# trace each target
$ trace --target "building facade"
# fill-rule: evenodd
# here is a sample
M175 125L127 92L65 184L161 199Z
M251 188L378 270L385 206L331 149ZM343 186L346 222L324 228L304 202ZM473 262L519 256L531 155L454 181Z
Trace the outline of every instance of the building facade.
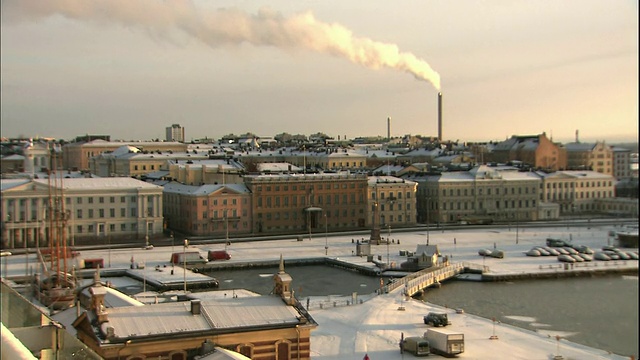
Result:
M557 170L564 170L567 166L567 154L565 148L553 142L543 134L528 136L512 136L511 138L497 144L495 146L487 156L491 162L504 163L518 161L534 169Z
M245 184L205 185L197 186L180 184L176 182L165 184L163 193L164 199L164 212L166 228L173 231L178 231L184 234L202 236L216 236L220 238L252 233L252 196Z
M257 234L272 233L307 233L326 231L333 231L363 228L366 223L367 213L367 176L363 174L354 174L346 173L317 174L247 175L244 182L252 193L253 232Z
M178 124L172 124L171 126L166 128L166 139L164 139L168 142L184 142L185 140L185 129Z
M66 144L62 147L63 159L63 165L64 169L76 171L81 170L89 171L90 167L90 159L103 153L108 152L112 152L121 147L127 145L137 148L142 151L155 152L155 151L168 152L187 152L187 144L175 142L114 142L97 139L87 142L75 142Z
M614 153L611 147L602 142L588 143L573 142L565 145L567 156L567 170L590 170L609 175L614 175Z
M378 235L386 230L390 232L391 228L413 226L417 223L416 195L417 183L413 181L391 176L370 176L368 179L368 213L366 226L375 229L379 231Z
M43 179L27 180L2 180L2 248L15 248L47 246L50 242L48 236L52 218L50 201L64 201L66 244L73 245L106 244L110 242L133 242L146 239L153 239L162 235L163 225L162 196L162 187L150 184L131 178L67 178L56 180ZM56 197L52 199L52 191L56 193Z

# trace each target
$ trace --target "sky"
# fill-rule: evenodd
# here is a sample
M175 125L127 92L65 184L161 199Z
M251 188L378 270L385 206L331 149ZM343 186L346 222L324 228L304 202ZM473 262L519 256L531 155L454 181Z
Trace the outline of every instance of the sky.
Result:
M391 136L418 135L437 136L437 92L443 92L443 140L476 141L502 140L512 136L544 133L558 142L574 141L578 130L580 141L638 141L638 1L623 0L510 1L504 0L469 1L371 0L240 1L70 0L2 0L0 34L1 101L0 116L2 137L55 137L69 140L84 134L108 134L114 140L165 139L165 128L177 123L184 127L186 140L251 132L262 137L284 133L308 135L321 132L333 137L386 136L389 118Z

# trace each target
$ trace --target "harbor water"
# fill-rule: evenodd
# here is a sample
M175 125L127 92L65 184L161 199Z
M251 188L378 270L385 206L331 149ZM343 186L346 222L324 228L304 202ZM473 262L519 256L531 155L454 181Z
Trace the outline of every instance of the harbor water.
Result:
M448 281L439 288L430 288L423 294L423 301L452 308L462 308L465 312L497 321L496 331L498 336L500 323L507 324L553 336L559 335L573 342L627 356L638 356L638 276L608 276L499 282ZM292 288L301 301L308 296L364 294L375 292L380 286L381 279L341 269L318 265L304 266L288 266L285 271L293 277ZM251 269L218 271L208 274L220 280L220 290L241 288L268 295L273 289L273 277L278 268L255 268ZM384 283L389 279L383 278Z

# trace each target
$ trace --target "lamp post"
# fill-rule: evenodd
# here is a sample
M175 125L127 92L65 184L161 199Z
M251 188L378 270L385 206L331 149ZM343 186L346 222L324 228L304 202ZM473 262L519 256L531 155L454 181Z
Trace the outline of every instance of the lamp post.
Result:
M225 222L226 233L225 244L225 252L227 249L227 245L229 242L229 232L228 213L228 209L226 209L224 210Z
M174 235L173 230L170 234L171 243L172 247L171 256L173 256L174 252ZM174 271L175 261L172 261L172 268L171 275L173 275Z
M325 212L324 216L325 222L325 255L328 255L328 226L327 219L327 215Z
M429 245L429 204L430 206L429 199L430 201L429 197L426 197L426 227L427 241L427 245Z
M188 247L189 243L188 239L184 239L183 252L183 280L184 288L183 288L185 293L187 292L186 277L186 248Z
M390 265L390 260L389 245L391 233L391 226L389 223L388 227L388 231L387 246L387 267L391 266Z

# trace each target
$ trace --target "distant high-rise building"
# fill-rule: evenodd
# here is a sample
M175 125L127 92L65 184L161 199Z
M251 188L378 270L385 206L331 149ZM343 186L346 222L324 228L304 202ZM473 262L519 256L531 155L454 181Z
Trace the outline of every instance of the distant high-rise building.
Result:
M184 128L182 127L178 124L172 124L171 126L166 128L166 141L172 141L183 142L185 141L185 137Z

